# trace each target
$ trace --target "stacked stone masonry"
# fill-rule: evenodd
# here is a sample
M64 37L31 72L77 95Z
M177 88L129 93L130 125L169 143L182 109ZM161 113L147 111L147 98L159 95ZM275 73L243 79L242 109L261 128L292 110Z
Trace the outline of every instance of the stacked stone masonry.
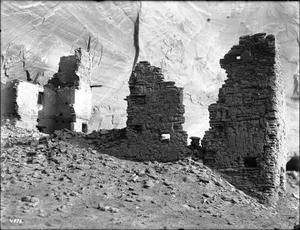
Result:
M18 80L13 80L12 82L8 82L5 84L1 85L1 99L2 97L1 106L1 120L10 119L16 126L28 129L36 129L36 122L38 118L38 112L42 106L38 102L39 93L43 92L43 87L31 83Z
M91 114L92 93L90 85L90 81L91 59L90 54L78 48L73 55L61 57L58 72L48 82L44 87L28 82L15 80L1 85L1 96L6 99L1 103L1 119L8 119L13 120L16 125L24 128L33 129L37 128L41 131L47 133L52 133L56 130L66 128L70 130L88 132L88 124Z
M45 85L44 101L43 110L40 111L39 118L39 123L38 125L41 130L46 133L52 133L56 130L66 128L70 130L87 132L87 125L91 115L91 108L92 94L90 86L90 79L91 59L89 54L79 48L75 50L75 55L61 57L59 65L58 73L54 74L53 78L49 80L47 85Z
M127 127L123 129L107 131L106 135L100 135L98 145L102 152L119 157L129 159L140 161L158 161L163 162L174 161L184 157L188 153L187 142L187 133L183 130L184 116L183 93L183 89L175 86L175 83L170 81L165 82L161 69L150 65L148 61L141 61L135 67L129 80L130 95L124 100L127 100Z
M175 82L169 81L165 81L160 68L152 66L147 61L143 61L137 64L131 75L129 82L130 94L126 99L128 104L127 111L128 117L126 134L132 154L138 159L144 160L173 161L178 159L185 154L187 142L187 134L183 129L182 125L184 121L183 89L175 86Z
M270 202L275 201L278 193L285 185L285 165L286 161L285 130L285 122L284 115L285 107L283 87L284 84L274 36L262 33L240 37L239 44L232 47L230 51L220 61L221 67L226 70L228 78L220 89L217 103L209 105L210 129L206 132L202 141L202 146L204 150L204 162L209 166L222 171L229 181L239 188L248 191L260 197L263 201Z

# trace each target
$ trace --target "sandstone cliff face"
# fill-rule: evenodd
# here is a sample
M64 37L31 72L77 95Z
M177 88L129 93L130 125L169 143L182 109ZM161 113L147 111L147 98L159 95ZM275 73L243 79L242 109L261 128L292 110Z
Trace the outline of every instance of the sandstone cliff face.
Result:
M184 128L190 136L202 136L209 126L208 113L208 105L216 101L219 89L226 78L225 71L220 68L219 61L238 40L239 36L261 32L275 35L280 51L283 73L285 81L285 92L287 107L287 134L289 142L289 151L296 151L299 147L299 100L292 99L296 82L293 77L299 65L299 2L293 2L141 2L47 2L28 1L16 2L2 1L1 6L2 33L1 40L1 82L18 78L25 80L28 76L34 81L44 84L57 71L60 56L72 55L75 47L89 48L93 58L92 75L92 84L102 84L102 88L93 88L93 114L89 124L90 130L102 128L125 128L126 116L126 102L124 98L129 95L128 81L135 62L146 60L162 69L165 78L176 82L176 86L184 87L185 122Z

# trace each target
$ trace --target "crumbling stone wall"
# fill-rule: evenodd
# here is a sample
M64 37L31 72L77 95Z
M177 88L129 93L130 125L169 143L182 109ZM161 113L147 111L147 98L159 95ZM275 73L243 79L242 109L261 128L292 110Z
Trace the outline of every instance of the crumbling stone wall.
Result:
M6 84L3 84L1 81L1 121L8 119L12 119L16 118L16 120L18 115L17 113L16 94L16 87L13 86L16 85L12 82L6 82Z
M131 75L129 82L130 94L126 99L128 104L127 112L128 114L126 134L128 141L129 150L130 155L140 160L174 161L178 159L185 154L187 142L187 134L183 129L182 125L184 121L183 88L175 87L175 82L169 81L165 82L160 68L151 66L149 62L144 61L137 64Z
M75 90L74 99L74 105L73 103L74 112L76 115L76 122L74 122L74 131L80 131L87 132L89 131L88 127L88 123L91 117L92 109L92 100L91 79L91 75L92 61L90 53L77 49L79 50L75 50L75 54L78 65L77 63L76 75L80 78L78 89Z
M205 164L224 172L230 182L241 189L253 192L265 201L269 202L276 200L277 194L280 189L284 189L285 179L285 165L286 161L284 107L285 108L283 85L283 80L278 55L278 51L276 45L274 36L263 33L259 33L251 36L244 36L240 37L239 44L232 47L230 51L220 61L221 67L225 69L228 77L219 92L219 97L217 102L209 106L210 122L210 129L206 132L202 142L202 146L205 152L204 159Z
M9 119L13 121L16 126L21 127L27 129L36 129L36 126L38 117L38 113L42 106L39 102L39 94L43 92L43 87L31 83L18 80L13 80L15 81L9 82L3 87L3 92L1 88L1 99L2 97L1 106L1 119Z
M91 116L92 100L92 94L90 86L90 81L91 59L90 54L85 52L79 48L75 50L75 55L65 57L61 57L58 73L53 76L44 87L28 82L18 81L9 82L6 84L1 84L1 96L6 99L1 101L1 119L13 119L17 125L24 128L35 129L36 127L41 131L47 133L52 133L56 130L66 128L70 130L88 132L88 122Z
M79 48L75 50L75 55L63 57L60 60L58 73L54 74L54 77L48 81L48 83L45 87L46 91L44 107L40 113L39 126L45 133L51 133L55 130L66 128L70 130L87 132L88 130L87 124L91 116L92 100L92 94L90 86L90 79L91 59L90 54Z

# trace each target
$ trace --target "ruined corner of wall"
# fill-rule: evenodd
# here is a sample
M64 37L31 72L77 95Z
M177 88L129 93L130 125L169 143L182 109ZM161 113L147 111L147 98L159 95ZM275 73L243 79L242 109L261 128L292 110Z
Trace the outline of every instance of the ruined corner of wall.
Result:
M209 106L210 128L205 134L202 143L204 151L204 163L224 173L228 180L238 188L251 193L267 202L275 200L280 190L284 189L285 179L286 150L285 145L286 136L285 125L285 104L283 88L283 81L276 43L275 36L262 33L240 37L238 45L233 46L220 62L221 67L226 70L227 79L219 91L218 101Z
M88 132L88 123L91 116L92 104L92 93L90 85L91 58L89 53L80 48L76 48L73 55L60 57L58 72L54 74L45 87L43 110L40 112L39 117L40 117L38 126L46 133L52 133L56 130L66 128L70 130L81 132Z
M120 144L116 147L114 143L110 145L109 152L117 156L142 161L160 161L162 162L175 161L184 157L190 151L187 147L187 134L183 129L182 125L184 120L183 89L175 86L175 82L169 81L164 81L164 77L160 68L151 65L146 61L141 61L135 67L129 79L129 85L130 93L125 100L127 101L127 118L126 127L122 132L125 138L120 138Z

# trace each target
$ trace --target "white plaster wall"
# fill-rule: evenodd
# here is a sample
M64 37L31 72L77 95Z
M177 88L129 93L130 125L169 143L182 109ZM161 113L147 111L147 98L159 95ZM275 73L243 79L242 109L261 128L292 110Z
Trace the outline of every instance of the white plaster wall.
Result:
M38 115L38 111L42 109L42 105L38 105L38 96L39 92L43 92L43 87L42 87L38 85L26 82L20 81L17 86L17 95L16 100L18 107L18 114L19 114L21 118L22 119L16 122L16 126L17 126L28 129L36 129Z
M80 84L80 88L79 90L75 90L75 102L73 105L73 107L75 111L76 117L76 121L74 124L74 130L77 131L81 132L82 130L82 123L88 123L89 120L91 116L92 104L92 92L90 87L89 84L83 82Z

